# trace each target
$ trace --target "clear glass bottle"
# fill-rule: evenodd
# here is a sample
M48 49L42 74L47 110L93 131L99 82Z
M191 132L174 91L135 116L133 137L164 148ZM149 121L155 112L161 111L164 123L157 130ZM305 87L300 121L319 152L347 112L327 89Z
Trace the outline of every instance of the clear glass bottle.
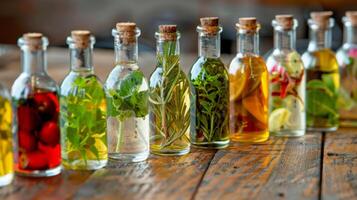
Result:
M18 44L21 49L21 57L22 73L15 81L12 87L11 94L13 100L14 110L14 126L16 142L15 145L15 170L17 174L28 176L40 177L53 176L59 174L61 170L60 167L61 161L60 150L60 135L58 119L59 115L58 90L56 83L47 73L47 68L46 51L48 44L48 40L40 33L29 33L24 35L18 40Z
M157 66L150 78L149 85L150 119L150 148L152 153L162 155L180 155L187 154L190 149L189 133L190 121L190 117L189 108L190 104L189 93L189 82L184 72L181 70L179 60L179 42L180 34L176 30L176 25L161 25L158 32L156 32L157 46Z
M279 136L301 136L305 134L305 75L303 62L300 56L295 49L296 37L295 31L298 25L298 21L294 19L292 15L277 15L272 22L274 29L274 49L267 59L267 65L269 73L269 129L270 133Z
M228 73L223 63L220 58L220 34L223 29L219 26L217 17L207 17L205 18L201 18L201 26L196 27L199 34L199 57L192 67L189 75L191 94L191 104L190 109L191 113L190 136L191 144L197 147L208 148L223 148L228 146L229 142L229 90Z
M110 158L131 162L139 162L147 159L149 155L149 131L148 96L148 85L145 77L138 65L138 45L137 40L140 34L140 29L136 27L136 23L118 23L111 33L114 37L115 55L116 65L109 75L106 82L105 86L107 102L107 127L109 154Z
M0 187L5 186L11 183L13 179L14 175L13 166L13 160L12 125L12 117L11 98L9 93L7 89L0 83Z
M339 73L337 60L334 53L331 49L332 35L332 27L334 26L334 22L333 18L329 18L332 16L332 12L327 11L325 12L311 12L311 18L308 22L310 29L310 42L307 50L302 57L306 71L306 122L307 130L316 131L335 131L338 127L338 120L339 116L337 106L339 86Z
M230 100L230 136L232 141L247 142L261 142L265 141L269 138L268 123L268 71L264 59L259 54L259 37L258 32L260 28L260 25L255 18L240 18L237 24L237 55L232 61L228 70L229 76Z
M70 72L63 81L60 88L60 122L61 132L62 154L62 163L65 169L80 170L95 170L103 167L107 164L108 156L106 126L106 102L104 89L100 81L94 73L92 62L92 57L93 47L95 40L89 31L83 30L79 31L72 31L71 35L67 39L70 51L70 64L71 68Z
M344 27L344 43L340 49L338 50L336 55L339 65L339 70L341 78L340 82L341 88L340 86L339 100L338 100L340 119L340 125L346 127L357 127L357 11L348 11L343 19Z

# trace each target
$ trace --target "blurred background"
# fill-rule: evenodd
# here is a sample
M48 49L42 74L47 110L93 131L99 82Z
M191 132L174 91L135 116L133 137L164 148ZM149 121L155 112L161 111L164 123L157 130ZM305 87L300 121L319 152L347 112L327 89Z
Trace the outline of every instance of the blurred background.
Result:
M306 23L311 11L326 10L333 10L337 25L334 29L334 49L342 43L342 29L341 18L347 10L357 10L357 0L230 0L132 0L128 1L122 0L62 0L58 1L40 0L14 0L8 1L2 0L0 4L0 44L16 44L16 40L25 32L43 32L50 39L50 45L55 46L66 47L65 39L72 29L90 29L97 38L96 48L113 48L113 42L111 31L117 21L135 21L143 32L140 41L140 51L154 51L155 47L154 33L158 25L166 23L177 24L182 36L181 44L183 53L197 53L197 38L196 27L199 22L199 18L203 16L220 16L220 22L224 30L222 34L222 52L229 54L235 52L235 24L239 17L256 16L262 25L260 33L261 39L261 54L265 54L272 47L273 31L271 22L275 14L293 14L299 21L297 36L298 41L297 45L298 51L303 51L307 44L308 30Z

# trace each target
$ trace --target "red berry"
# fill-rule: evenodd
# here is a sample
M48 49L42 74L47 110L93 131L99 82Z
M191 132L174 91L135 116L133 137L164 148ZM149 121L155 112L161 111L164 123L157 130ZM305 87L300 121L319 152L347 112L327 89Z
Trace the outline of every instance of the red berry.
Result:
M54 118L57 118L58 112L58 100L54 93L50 92L47 92L43 93L38 93L34 95L34 100L37 107L38 112L41 113L41 117L44 118L46 119L44 120L50 120Z
M46 153L45 153L41 151L37 151L33 152L27 153L27 159L28 163L26 169L37 170L41 170L48 169L48 161Z
M39 149L39 150L45 153L49 162L49 168L53 168L59 166L61 162L61 158L60 145L58 144L53 147L51 146L47 146L44 144L40 142L39 143L38 147Z
M19 106L17 110L17 115L18 119L19 129L22 130L29 132L30 132L37 129L40 122L40 118L36 111L30 107L28 106Z
M59 128L57 123L50 121L49 122L45 122L42 127L40 132L39 133L39 137L42 142L48 145L52 145L53 146L57 144L59 144L60 132Z
M19 148L25 150L25 152L29 152L35 150L36 148L36 140L34 136L27 132L20 130L18 133Z

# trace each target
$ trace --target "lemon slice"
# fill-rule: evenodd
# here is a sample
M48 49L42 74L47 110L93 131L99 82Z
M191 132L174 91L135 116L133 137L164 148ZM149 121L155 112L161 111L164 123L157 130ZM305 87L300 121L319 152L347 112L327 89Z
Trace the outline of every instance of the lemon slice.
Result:
M286 57L284 65L285 68L290 77L296 78L300 78L302 74L303 72L304 74L304 68L303 63L300 56L297 52L290 52Z
M240 97L246 84L247 80L246 76L243 72L242 74L242 70L238 70L235 75L229 75L230 95L230 101L232 101Z
M274 132L278 131L287 124L291 115L291 113L288 109L284 108L279 108L277 109L276 109L270 114L269 119L269 127L270 131Z

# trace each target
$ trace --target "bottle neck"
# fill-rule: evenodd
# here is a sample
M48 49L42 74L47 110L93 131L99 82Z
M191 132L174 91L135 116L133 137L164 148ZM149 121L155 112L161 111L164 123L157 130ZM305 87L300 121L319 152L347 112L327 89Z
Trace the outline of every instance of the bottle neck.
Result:
M78 48L70 47L70 60L71 70L74 71L91 71L93 70L92 59L92 54L93 50L92 47L82 48Z
M199 32L199 40L198 44L199 54L200 57L213 58L219 58L220 56L220 35L218 32L215 34L208 34L201 32Z
M353 45L357 45L357 26L350 26L352 25L346 26L345 24L344 29L344 37L345 43L347 43Z
M282 50L294 50L295 48L296 35L295 30L292 29L288 30L279 30L275 29L274 32L274 45L275 49Z
M169 56L177 56L180 54L179 49L179 44L178 40L164 40L158 39L157 42L157 56L164 56L162 57Z
M243 32L239 31L237 35L237 53L240 54L254 54L258 55L259 53L259 34L256 32Z
M332 32L331 28L321 29L311 28L310 26L310 40L308 49L311 51L316 50L327 48L331 48L332 36Z
M116 38L115 39L114 45L115 47L115 60L117 64L136 64L138 61L138 46L137 41L126 44L119 40L119 37L118 37Z
M33 51L26 49L22 49L21 52L21 60L22 64L23 72L29 74L40 74L42 75L47 73L46 55L46 51L44 50L39 50Z

